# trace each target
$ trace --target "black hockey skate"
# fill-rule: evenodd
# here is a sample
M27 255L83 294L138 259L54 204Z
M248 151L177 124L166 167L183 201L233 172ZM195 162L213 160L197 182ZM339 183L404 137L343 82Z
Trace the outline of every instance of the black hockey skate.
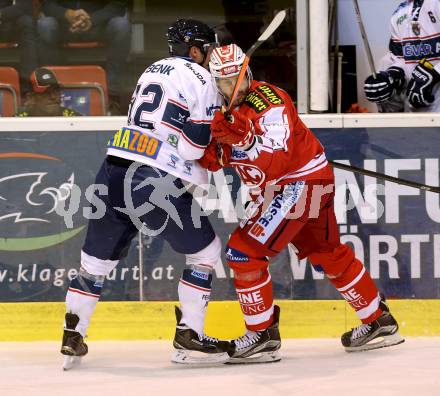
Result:
M379 305L383 312L382 312L381 316L371 323L367 324L363 324L342 335L341 341L347 352L354 352L370 350L396 345L404 342L405 341L398 332L399 327L397 322L391 314L384 298L383 298Z
M279 352L281 345L281 339L279 331L279 323L280 309L276 304L274 307L274 321L265 331L253 332L248 331L244 336L231 341L233 352L230 359L227 363L253 363L276 362L281 360L281 356Z
M88 346L84 343L83 336L79 332L75 331L76 326L79 322L79 318L76 314L66 313L65 318L66 328L65 326L63 337L61 349L61 353L65 356L63 366L63 370L68 370L81 362L81 357L88 353Z
M181 310L176 305L175 311L177 323L175 335L173 343L175 350L172 355L171 362L186 364L200 364L223 363L229 359L228 351L230 350L230 343L227 341L221 341L215 338L210 337L204 334L198 334L198 333L181 322L182 314Z

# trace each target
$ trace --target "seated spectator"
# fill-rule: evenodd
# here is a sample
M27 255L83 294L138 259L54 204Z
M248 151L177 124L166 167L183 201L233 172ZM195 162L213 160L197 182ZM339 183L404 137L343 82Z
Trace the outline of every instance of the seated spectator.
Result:
M49 116L60 116L69 117L82 115L74 110L61 106L61 91L57 78L51 70L44 68L39 68L32 73L31 80L34 91L27 94L23 107L20 108L16 116L20 117Z
M25 93L31 90L29 79L31 73L37 66L36 36L32 16L32 2L28 0L0 0L0 42L15 42L19 44L20 64L19 68L21 91Z
M127 12L127 0L114 0L110 1L100 0L66 1L52 0L46 0L43 4L42 10L45 15L38 20L38 29L40 37L40 60L43 65L60 65L59 50L61 44L67 42L95 41L104 42L107 48L107 55L106 68L109 92L109 107L112 114L121 114L119 108L121 88L120 83L122 70L129 52L131 27Z

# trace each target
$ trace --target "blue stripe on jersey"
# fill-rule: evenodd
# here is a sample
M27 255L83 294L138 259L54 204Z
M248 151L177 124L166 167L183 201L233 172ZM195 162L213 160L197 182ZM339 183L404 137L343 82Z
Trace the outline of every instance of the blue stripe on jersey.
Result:
M99 296L101 294L103 283L99 281L92 280L85 278L79 274L76 277L71 280L70 285L71 288L75 289Z
M210 274L199 271L192 269L188 269L188 268L183 271L182 278L182 280L186 281L186 282L194 285L200 287L207 289L211 289L212 278L212 274Z
M162 122L169 124L182 131L183 126L190 114L188 110L177 104L172 102L168 102L163 115Z
M396 41L390 40L389 47L390 52L394 55L399 57L403 57L405 61L417 61L423 59L421 58L431 59L440 57L440 33L435 37L423 39L417 39L401 41Z
M188 122L183 125L182 132L188 140L196 146L202 147L206 147L209 143L211 135L210 124Z

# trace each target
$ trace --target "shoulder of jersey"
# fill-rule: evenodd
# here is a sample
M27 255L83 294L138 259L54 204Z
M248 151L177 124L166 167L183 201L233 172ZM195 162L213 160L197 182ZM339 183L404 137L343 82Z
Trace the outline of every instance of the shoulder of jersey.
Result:
M247 95L244 102L246 104L250 107L254 109L255 112L260 113L264 111L270 107L276 105L283 105L284 101L281 92L285 92L280 89L272 85L265 82L255 82L255 79L252 85L251 90Z
M393 13L393 17L394 16L400 12L400 11L409 6L409 2L408 1L405 1L401 2Z
M150 65L146 70L146 74L157 73L166 74L170 76L175 73L184 76L183 80L198 85L205 87L209 85L208 82L211 82L211 75L208 70L194 62L184 58L176 57L171 57L169 58L165 58Z

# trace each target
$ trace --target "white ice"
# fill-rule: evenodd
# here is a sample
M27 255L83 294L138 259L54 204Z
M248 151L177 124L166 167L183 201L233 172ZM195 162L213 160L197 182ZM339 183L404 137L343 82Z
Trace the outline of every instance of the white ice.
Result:
M211 396L218 395L229 396L238 395L267 396L273 395L294 396L364 396L436 396L440 395L440 338L407 338L406 342L398 346L360 353L345 353L337 339L307 339L283 340L282 352L283 360L278 363L251 365L224 365L206 368L182 366L170 363L171 341L89 342L89 353L78 368L65 372L61 371L62 357L59 353L59 342L0 343L0 396L64 395L87 396L97 395L104 396L114 395L131 396L142 395Z

